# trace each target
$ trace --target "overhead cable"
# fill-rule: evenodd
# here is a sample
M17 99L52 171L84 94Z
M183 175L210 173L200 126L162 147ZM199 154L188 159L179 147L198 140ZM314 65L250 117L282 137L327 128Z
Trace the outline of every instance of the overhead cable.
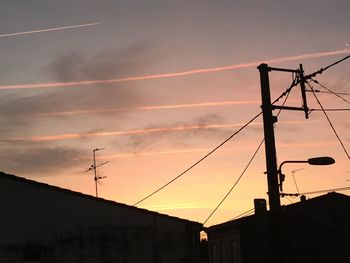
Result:
M311 79L312 81L328 91L330 93L336 96L349 104L350 104L350 101L346 99L339 95L339 93L334 92L323 85L316 80L315 79Z
M313 191L305 192L298 194L301 195L309 195L322 193L329 192L342 191L346 191L350 190L350 187L342 187L340 188L326 189Z
M255 116L239 129L232 134L217 146L204 156L196 162L182 172L174 178L172 179L168 182L140 200L133 205L135 206L139 204L149 198L163 189L181 177L192 169L207 158L216 151L220 148L235 136L248 126L262 114L262 112L261 112Z
M350 108L339 108L329 109L325 108L327 109L310 109L310 111L327 111L325 112L330 111L349 111L350 109Z
M322 68L315 72L305 76L304 80L310 79L314 77L319 74L321 74L325 71L334 66L350 58L350 55L347 56L329 65L324 68Z
M242 172L235 182L234 184L229 190L219 203L210 214L203 223L204 226L212 216L226 199L230 194L232 191L236 186L243 176L249 167L252 162L255 158L257 154L264 142L264 138L260 143L256 150L252 156Z
M254 213L255 208L252 208L236 216L229 221L232 221L238 219L244 216L248 216L252 214L253 213Z
M315 98L322 110L326 118L334 133L336 137L340 143L344 151L348 158L349 160L350 158L350 156L345 147L345 146L342 141L334 127L331 121L323 107L320 101L316 95L314 91L312 94L313 94ZM308 83L307 83L312 92L313 91L313 87Z
M280 193L281 197L284 197L288 196L292 197L296 197L304 195L310 195L324 193L328 193L338 191L346 191L350 190L350 187L341 187L343 188L338 188L328 189L312 191L299 193L286 193L284 192Z
M332 92L326 91L325 91L314 89L314 92L319 93L333 94L342 95L350 96L350 93L344 92L336 92L330 91ZM306 90L306 92L311 92L311 90ZM318 82L317 84L319 84Z
M261 147L265 140L266 139L262 139L261 143L259 145L241 174L227 193L219 203L214 209L204 222L203 225L207 223L207 222L218 209L227 198L236 186L243 176L256 156ZM284 100L282 104L284 106L289 96L291 89L292 88L289 88L280 96L275 101L275 102L285 96ZM282 110L280 109L277 114L277 118L280 115ZM293 77L293 81L291 86L289 87L292 87L295 80Z

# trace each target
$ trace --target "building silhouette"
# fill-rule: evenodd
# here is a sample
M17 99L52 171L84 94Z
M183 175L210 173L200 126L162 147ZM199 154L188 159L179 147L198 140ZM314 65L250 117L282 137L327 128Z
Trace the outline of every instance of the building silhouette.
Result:
M212 226L206 229L208 236L209 263L240 263L263 262L271 262L271 255L276 252L279 256L280 262L289 263L295 262L302 263L331 263L350 262L350 196L333 192L327 194L282 207L277 223L272 213L266 209L266 203L259 199L255 203L255 214L235 220ZM273 242L271 234L271 230L276 227L276 222L278 225L279 233L278 246L279 252L272 247Z
M35 262L49 263L92 262L96 263L103 262L125 262L136 263L141 262L194 263L199 261L199 233L202 228L202 224L195 222L146 210L123 204L114 202L22 178L0 172L0 263Z

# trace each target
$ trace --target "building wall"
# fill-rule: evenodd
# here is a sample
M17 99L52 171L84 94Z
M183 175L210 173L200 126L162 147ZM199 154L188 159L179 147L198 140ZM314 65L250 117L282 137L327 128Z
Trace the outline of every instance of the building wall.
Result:
M276 254L281 262L287 263L298 262L308 263L313 262L317 263L326 262L350 262L350 241L349 237L350 229L350 197L343 195L334 193L330 193L326 195L284 207L277 217L269 213L250 216L210 227L206 231L208 235L209 251L210 263L224 263L228 262L232 263L239 262L245 263L256 262L269 262ZM239 260L233 258L235 248L229 245L232 240L239 240L240 254ZM277 237L272 235L276 232L276 228L278 233Z
M0 207L1 211L0 238L0 262L18 262L9 260L13 257L23 258L25 253L32 248L38 248L45 254L41 258L47 262L70 262L196 262L199 239L199 224L127 206L64 190L32 183L0 177Z
M210 237L208 241L209 257L209 263L241 263L241 245L239 231L238 233L237 229L232 228L230 229L226 229L226 231L212 232L210 233Z

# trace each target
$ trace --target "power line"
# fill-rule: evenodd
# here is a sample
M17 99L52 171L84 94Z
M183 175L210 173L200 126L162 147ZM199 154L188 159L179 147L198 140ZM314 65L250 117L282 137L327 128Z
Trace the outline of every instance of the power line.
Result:
M340 188L336 188L330 189L319 190L307 192L300 193L299 195L307 195L316 194L328 192L342 191L346 191L350 190L350 187L344 187Z
M341 145L348 158L349 160L350 158L350 156L345 147L343 143L335 129L330 119L324 109L320 101L316 95L314 91L313 94L315 98L320 106L326 118L334 133ZM313 91L313 87L308 83L307 83L311 90Z
M316 75L321 74L326 70L327 70L332 67L350 58L350 55L347 56L329 65L324 68L322 68L315 72L311 74L307 75L306 75L304 79L307 80L307 79L311 79L316 76Z
M314 92L319 93L331 94L344 95L350 96L350 93L342 92L335 92L323 91L314 89ZM306 90L306 92L313 92L310 90Z
M188 168L174 178L153 192L134 204L135 206L149 198L163 189L178 179L196 166L203 161L230 140L241 131L262 114L262 111L244 125L237 131L231 135L211 151L196 162ZM260 148L260 145L257 150L240 176L229 192L214 210L205 221L204 224L205 224L231 192L241 178L252 161ZM326 70L335 65L349 58L350 58L350 55L346 57L329 65L326 67L304 77L304 79L310 79L318 74L322 74ZM280 96L271 104L275 103L283 97L286 96L285 100L283 104L285 103L292 88L298 84L301 81L293 78L291 86ZM331 123L323 108L321 104L319 103L324 113L331 124ZM315 93L313 93L316 98L317 99ZM281 110L277 113L280 114ZM334 132L336 132L333 127ZM337 136L339 139L340 140L339 136ZM347 154L349 158L350 159L349 155ZM342 142L341 143L343 146ZM345 148L344 149L346 152Z
M265 137L261 142L249 161L248 163L234 184L227 193L224 197L215 208L204 222L203 225L207 223L207 222L217 210L230 194L235 187L238 183L256 156L261 147L265 140ZM295 82L295 79L293 79L291 86L286 91L282 93L282 95L277 98L274 102L276 102L280 99L285 96L285 98L282 104L282 106L284 106L289 96L291 89L293 86ZM277 114L277 117L281 114L282 110L281 108Z
M178 179L196 166L203 161L220 148L235 136L245 128L248 126L263 113L261 112L255 116L249 121L239 129L232 134L217 146L212 150L188 168L171 180L159 188L137 202L133 205L135 206L139 204L149 198L163 189Z
M340 97L339 93L334 92L323 85L316 80L315 79L311 79L312 81L328 91L330 93L336 96L349 104L350 104L350 101L349 101L341 96Z
M302 195L311 195L315 194L326 193L340 191L346 191L350 190L350 186L348 187L334 188L330 189L326 189L313 191L298 193L281 193L281 196L291 196L296 197Z
M254 212L255 208L252 208L236 216L229 221L232 221L236 219L240 218L244 216L248 216L252 214Z
M255 158L263 143L264 143L264 138L260 143L256 150L242 172L238 178L235 182L234 184L229 190L223 198L215 208L206 219L203 223L204 226L207 222L217 210L230 194L232 191L236 186L241 179L252 162Z
M308 83L307 80L310 79L316 83L320 85L322 85L317 82L318 81L313 79L316 75L321 74L325 71L341 62L346 60L346 59L350 58L350 54L342 59L339 60L329 65L324 68L322 68L319 70L305 76L304 75L303 82L304 80L307 84ZM295 78L294 73L292 73L292 82L289 88L284 92L275 100L271 103L274 104L281 99L281 98L290 93L293 88L299 84L301 84L301 82L300 78ZM336 93L327 89L326 87L322 86L324 88L328 90L328 92L332 93L337 96L342 94L339 93ZM346 95L350 95L350 94L344 94Z
M325 112L330 111L349 111L350 109L350 108L335 108L333 109L310 109L310 111L327 111Z

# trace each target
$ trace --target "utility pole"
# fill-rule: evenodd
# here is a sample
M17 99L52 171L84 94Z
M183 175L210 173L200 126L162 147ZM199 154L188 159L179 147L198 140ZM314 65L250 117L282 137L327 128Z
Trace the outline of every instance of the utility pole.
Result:
M106 148L95 148L97 149L93 149L93 164L86 172L92 171L93 169L94 173L95 189L96 197L98 197L98 182L101 178L102 179L106 178L106 176L99 176L97 172L97 167L103 166L104 165L108 163L109 163L109 161L102 163L98 165L96 165L96 151L106 150L104 149Z
M274 130L274 124L278 121L277 117L273 115L273 110L276 109L285 110L304 111L305 118L308 119L309 110L307 104L305 83L306 79L304 76L303 66L300 63L299 69L294 69L276 68L270 67L266 64L262 64L258 67L260 74L262 104L262 108L264 129L265 147L266 163L268 187L268 192L270 208L271 211L279 211L281 206L280 201L280 195L278 177L276 148ZM281 106L273 105L271 101L269 77L269 71L277 71L293 73L297 75L297 82L292 85L289 91L297 84L300 84L303 103L302 107Z
M284 110L303 111L307 120L309 116L309 109L307 104L305 83L317 75L345 60L350 58L350 55L329 65L311 74L304 75L304 70L302 64L299 65L299 69L276 68L270 67L266 64L262 64L258 67L260 74L262 105L265 144L266 164L266 170L268 185L268 192L271 214L270 227L270 235L269 239L270 243L270 262L275 263L280 263L284 262L284 249L283 245L282 220L283 215L281 210L280 197L280 192L279 187L282 183L279 184L278 176L275 139L274 132L274 124L278 121L276 116L273 115L273 110L277 109ZM272 103L271 102L269 75L269 71L277 71L291 73L295 76L291 85L283 94ZM302 103L301 107L288 106L282 105L274 105L278 100L289 93L297 84L300 84Z
M280 204L278 177L277 168L276 151L274 131L274 123L277 122L277 117L273 116L272 109L273 111L271 100L270 90L269 75L269 69L267 64L261 64L258 68L260 72L261 91L262 101L262 106L264 128L265 148L266 163L267 171L268 191L270 210L279 210L281 205Z
M271 219L269 224L270 232L269 239L270 245L269 262L274 263L280 263L284 262L284 249L282 243L282 218L280 198L280 191L279 187L282 182L279 185L278 175L275 138L274 131L274 124L278 121L277 116L272 115L274 109L298 110L304 111L306 119L308 116L308 109L306 100L305 81L304 72L301 64L298 70L279 68L274 68L270 67L266 64L262 64L258 67L260 74L261 92L264 133L266 162L266 170L268 185L268 193L271 215ZM297 83L300 83L301 90L301 94L303 101L302 107L291 107L283 105L281 106L275 106L271 101L269 74L270 71L276 71L289 72L297 75L297 82L293 82L291 86L288 90L288 94Z

